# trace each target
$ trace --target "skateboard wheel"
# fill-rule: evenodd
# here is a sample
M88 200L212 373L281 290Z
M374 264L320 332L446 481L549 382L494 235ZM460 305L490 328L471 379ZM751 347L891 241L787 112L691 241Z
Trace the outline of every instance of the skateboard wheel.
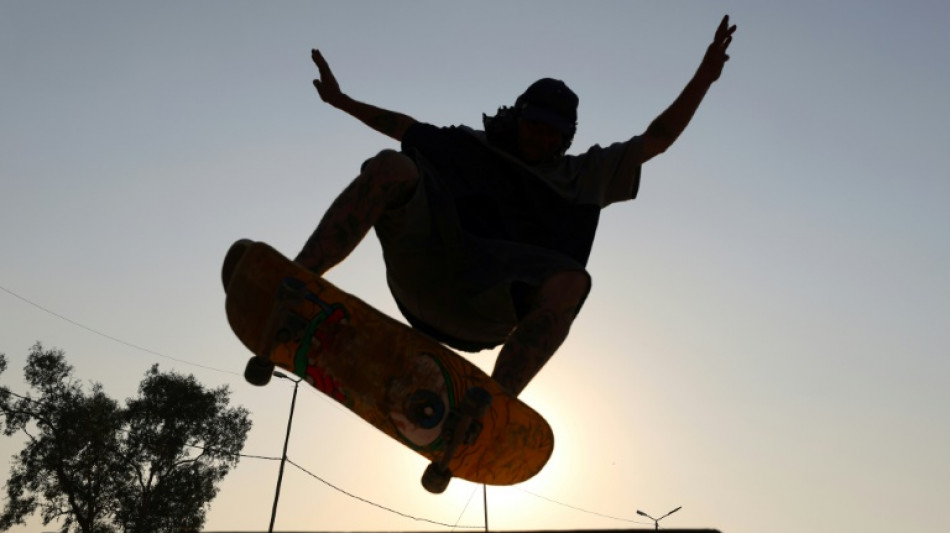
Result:
M428 465L422 477L422 486L428 491L435 494L440 494L445 491L452 477L452 472L448 468L444 468L433 462Z
M251 384L257 386L263 386L268 384L270 380L275 367L273 363L267 359L256 356L249 359L245 369L244 376L246 381Z

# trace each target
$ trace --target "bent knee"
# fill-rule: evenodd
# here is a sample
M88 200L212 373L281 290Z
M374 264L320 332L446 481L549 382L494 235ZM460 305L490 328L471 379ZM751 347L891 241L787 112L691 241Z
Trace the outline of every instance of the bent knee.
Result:
M413 160L398 151L386 149L364 162L361 168L361 173L368 175L387 183L404 182L410 182L414 183L418 178L418 170Z
M387 208L391 209L402 205L412 197L419 179L417 167L411 159L403 154L394 150L384 150L365 162L361 168L361 173L357 180L362 183L378 197L383 199Z
M542 285L539 290L539 304L561 309L577 310L585 300L591 288L591 279L588 273L582 270L570 270L556 273L549 277Z

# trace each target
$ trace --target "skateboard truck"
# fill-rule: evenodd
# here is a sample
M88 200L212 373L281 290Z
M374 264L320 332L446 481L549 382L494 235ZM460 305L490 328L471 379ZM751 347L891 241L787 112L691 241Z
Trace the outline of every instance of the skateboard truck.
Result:
M422 485L427 491L437 494L444 492L452 477L452 473L448 466L457 451L462 444L473 444L478 437L483 426L480 420L488 410L492 402L492 394L480 387L474 387L467 390L465 397L457 410L451 412L443 425L442 436L447 443L444 451L439 459L429 464L422 477Z

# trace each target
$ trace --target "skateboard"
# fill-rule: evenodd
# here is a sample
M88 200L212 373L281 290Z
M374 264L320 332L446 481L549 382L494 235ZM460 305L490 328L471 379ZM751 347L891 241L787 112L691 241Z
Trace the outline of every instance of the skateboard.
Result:
M493 485L511 485L531 478L545 465L553 450L553 431L541 415L510 394L472 363L426 335L390 317L277 252L265 243L241 239L232 245L225 258L222 274L226 295L226 314L233 332L253 354L246 366L245 379L255 385L267 385L276 365L291 372L388 435L431 461L422 476L422 485L433 494L444 491L452 477Z

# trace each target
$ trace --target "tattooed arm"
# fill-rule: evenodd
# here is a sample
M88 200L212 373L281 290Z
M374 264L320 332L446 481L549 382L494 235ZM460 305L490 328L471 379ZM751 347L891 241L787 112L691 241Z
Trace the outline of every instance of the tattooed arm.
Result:
M413 118L403 114L382 109L353 99L342 92L328 64L319 51L315 49L312 52L312 58L319 71L320 79L315 79L313 83L323 101L351 115L375 130L400 142L404 134L409 127L416 122Z

